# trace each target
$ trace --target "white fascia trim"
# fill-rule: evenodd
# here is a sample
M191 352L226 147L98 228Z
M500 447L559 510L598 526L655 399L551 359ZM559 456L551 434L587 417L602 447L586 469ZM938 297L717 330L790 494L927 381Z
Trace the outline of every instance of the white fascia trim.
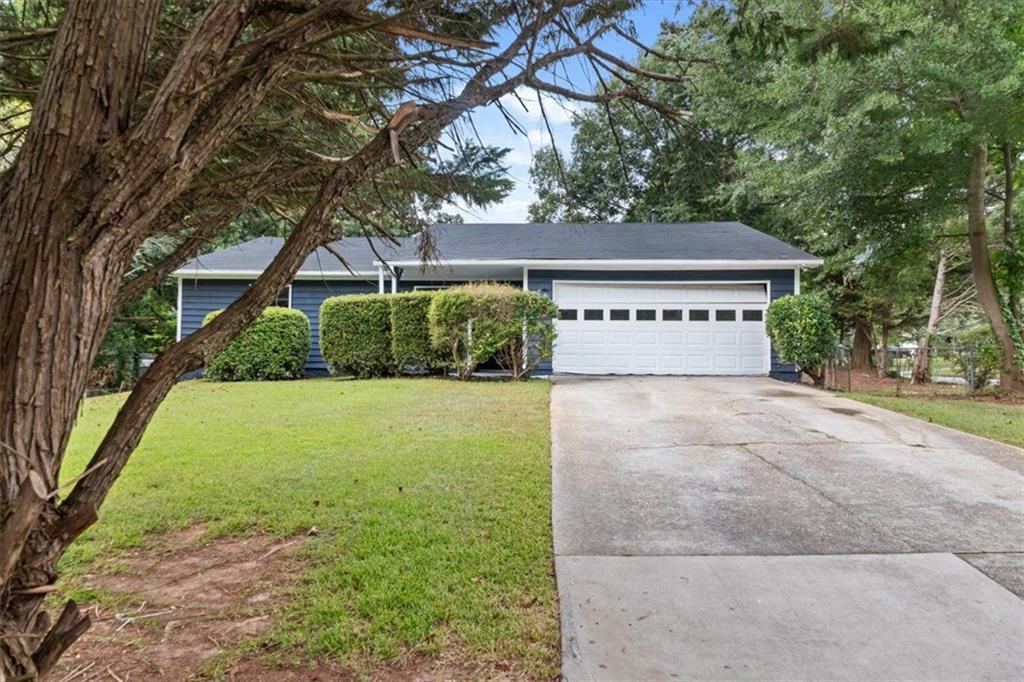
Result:
M177 281L177 300L176 323L176 341L180 341L182 337L182 287L183 283L180 277Z
M484 260L465 259L461 260L445 260L440 264L444 266L485 266L528 267L534 269L653 269L658 270L675 269L698 270L745 269L791 269L797 267L816 267L822 265L824 261L820 259L804 260L738 260L732 259L710 260L669 260L665 259L653 260L598 259L590 260ZM408 261L391 261L388 265L402 267L419 267L423 265L418 259Z
M171 276L178 279L255 279L263 274L263 270L208 270L190 271L175 271ZM374 279L378 276L376 271L350 273L346 272L300 272L295 275L294 280L353 279Z

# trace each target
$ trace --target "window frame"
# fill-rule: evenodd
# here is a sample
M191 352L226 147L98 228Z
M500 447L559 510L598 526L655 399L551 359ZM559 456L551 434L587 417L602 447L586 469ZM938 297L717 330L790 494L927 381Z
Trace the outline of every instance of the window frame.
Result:
M741 322L764 322L764 310L759 308L757 309L741 309ZM757 319L747 319L747 313L753 313L757 315Z
M720 308L714 310L714 322L737 322L736 308ZM731 319L720 319L721 314L731 315Z
M666 322L680 322L684 321L684 310L681 308L673 308L669 309L661 309L661 321ZM666 313L672 313L673 317L670 319L666 319Z

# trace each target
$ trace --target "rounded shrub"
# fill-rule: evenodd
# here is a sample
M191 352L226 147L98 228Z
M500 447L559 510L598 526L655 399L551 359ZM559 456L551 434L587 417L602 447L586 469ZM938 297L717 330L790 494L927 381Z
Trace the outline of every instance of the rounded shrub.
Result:
M766 318L766 330L779 357L784 362L795 364L818 385L823 384L825 363L835 350L838 339L837 331L828 300L819 294L784 295L769 305Z
M427 291L396 294L389 296L390 315L391 351L397 370L416 369L429 371L442 365L441 354L431 345L428 319L428 315L434 292Z
M553 303L542 294L524 291L514 286L495 284L472 284L435 292L428 315L432 344L444 355L447 366L455 370L461 379L469 379L479 364L496 357L517 379L526 377L539 360L549 358L554 337L553 319L557 311ZM533 342L533 351L529 355L523 350L524 335Z
M254 381L277 380L300 378L310 350L311 342L310 322L305 314L299 310L280 307L269 307L208 363L204 373L206 377L218 381ZM223 311L217 310L208 314L204 320L204 325Z
M391 349L391 311L389 301L390 295L366 294L337 296L326 299L321 305L319 324L320 350L332 373L338 375L347 375L363 378L394 374L396 365Z

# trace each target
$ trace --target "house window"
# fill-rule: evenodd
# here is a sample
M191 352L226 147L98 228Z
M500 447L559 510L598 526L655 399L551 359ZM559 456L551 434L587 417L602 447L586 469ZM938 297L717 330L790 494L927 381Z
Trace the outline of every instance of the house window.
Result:
M636 321L654 321L656 318L656 311L652 309L637 309L636 312Z
M682 310L678 309L667 309L662 311L662 321L682 321Z
M736 310L715 310L715 321L736 321Z
M273 305L280 307L291 307L291 297L292 289L291 285L288 285L278 293Z
M689 311L689 321L709 321L709 311L705 309L694 309Z
M742 320L745 322L757 322L762 321L763 317L763 312L760 310L742 310Z
M604 319L604 313L603 309L584 309L584 320L589 321L600 321Z
M577 320L577 309L559 309L558 314L558 320Z
M627 309L611 309L609 312L609 319L613 321L628 321L630 318L630 311Z

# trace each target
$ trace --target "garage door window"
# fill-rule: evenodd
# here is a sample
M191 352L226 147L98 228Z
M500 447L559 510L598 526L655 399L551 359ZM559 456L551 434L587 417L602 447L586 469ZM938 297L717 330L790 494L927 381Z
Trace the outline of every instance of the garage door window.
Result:
M667 309L662 311L662 321L682 321L682 309Z
M742 315L742 320L745 322L758 322L763 320L763 314L761 310L743 310Z
M736 310L715 310L715 320L721 322L723 321L732 322L736 320Z
M689 311L689 321L709 321L709 311L705 309L694 309Z
M604 319L604 313L603 309L584 309L584 320L589 321L600 321Z
M563 320L577 320L577 309L559 309L558 314L558 319Z
M609 312L609 320L614 321L628 321L630 318L630 311L627 309L611 309Z
M656 311L652 309L637 309L636 312L636 321L652 321L656 320Z

